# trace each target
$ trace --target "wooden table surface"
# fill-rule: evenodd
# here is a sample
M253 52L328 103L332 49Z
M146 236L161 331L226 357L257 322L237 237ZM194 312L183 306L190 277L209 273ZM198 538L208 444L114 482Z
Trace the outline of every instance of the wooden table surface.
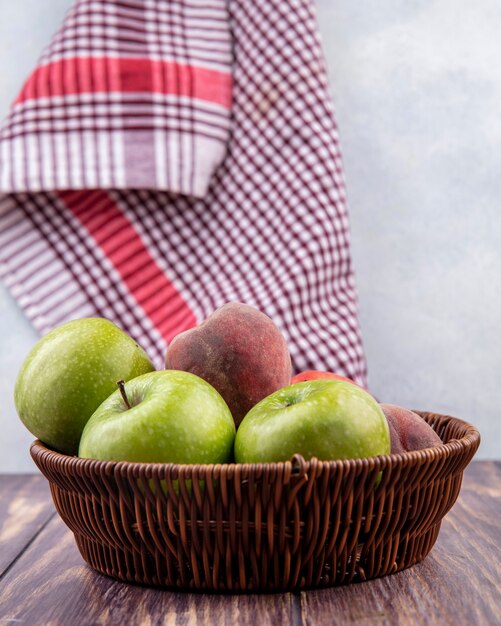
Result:
M11 624L73 626L103 624L124 626L149 625L171 625L188 626L201 624L261 626L287 624L298 626L358 624L368 626L403 624L424 624L464 626L501 625L501 462L473 462L466 470L459 499L444 521L437 542L430 555L421 563L405 571L381 579L330 589L297 593L248 595L211 595L171 592L124 584L97 574L84 563L77 550L71 533L56 514L45 479L40 475L0 476L0 626Z

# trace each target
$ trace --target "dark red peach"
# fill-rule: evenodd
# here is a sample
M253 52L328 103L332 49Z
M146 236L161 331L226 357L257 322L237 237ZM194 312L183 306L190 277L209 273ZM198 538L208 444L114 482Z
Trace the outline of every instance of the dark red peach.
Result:
M275 323L266 315L251 306L237 302L230 302L218 309L197 327L184 332L176 336L168 348L166 358L166 369L176 369L190 372L199 376L215 387L226 401L238 426L248 411L262 399L282 387L288 385L291 377L291 360L286 341Z
M391 453L401 453L407 451L418 450L441 445L442 441L438 435L424 419L412 411L408 409L395 405L389 404L380 404L381 407L387 419L389 425L391 441Z

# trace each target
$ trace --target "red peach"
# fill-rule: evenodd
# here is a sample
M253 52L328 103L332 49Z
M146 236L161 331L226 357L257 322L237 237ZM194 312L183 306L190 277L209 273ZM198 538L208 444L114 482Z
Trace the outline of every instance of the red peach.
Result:
M337 374L330 372L326 371L312 370L308 370L300 373L291 378L290 384L312 380L325 379L339 380L356 384L353 380Z
M218 390L228 405L237 426L249 410L262 399L280 388L289 384L291 373L291 360L286 341L277 326L267 315L248 305L237 302L230 302L218 309L197 327L184 332L176 336L168 348L166 358L166 369L176 369L191 372L203 378Z
M424 419L412 411L396 405L388 404L380 404L381 408L386 416L389 425L391 441L391 453L401 453L407 451L418 450L441 445L442 441L438 435Z

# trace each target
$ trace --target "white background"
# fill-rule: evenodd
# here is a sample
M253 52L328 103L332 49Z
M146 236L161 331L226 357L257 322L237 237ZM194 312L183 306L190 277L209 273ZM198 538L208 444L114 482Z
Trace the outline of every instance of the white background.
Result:
M341 136L350 205L352 248L358 286L361 322L369 368L371 390L380 400L459 416L476 424L484 437L477 458L501 458L501 257L501 5L498 0L356 0L317 0L317 9ZM0 0L0 117L4 114L73 0ZM18 369L37 336L9 294L0 286L0 472L34 471L27 448L33 438L16 418L11 395Z

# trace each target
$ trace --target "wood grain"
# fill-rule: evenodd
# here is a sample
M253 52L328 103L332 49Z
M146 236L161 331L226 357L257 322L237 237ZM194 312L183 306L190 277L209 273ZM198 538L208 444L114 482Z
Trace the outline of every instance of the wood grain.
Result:
M298 626L359 624L365 626L421 625L488 626L501 623L501 462L473 462L467 470L459 500L445 519L436 545L425 561L403 572L377 580L333 589L292 594L226 596L168 592L124 584L97 574L83 563L70 533L57 516L42 527L34 523L30 542L24 529L24 549L0 581L0 624L17 623L31 626L104 625L157 626L161 625L196 626L203 624L222 626L237 624L247 625L290 624ZM13 504L21 492L27 497L27 484L52 511L48 493L34 477L25 482L16 477L0 481L0 520L9 519L4 510L11 510L8 527L12 528L12 512L19 509Z
M16 475L14 476L0 476L0 579L7 569L46 523L55 513L50 497L48 482L41 475Z

